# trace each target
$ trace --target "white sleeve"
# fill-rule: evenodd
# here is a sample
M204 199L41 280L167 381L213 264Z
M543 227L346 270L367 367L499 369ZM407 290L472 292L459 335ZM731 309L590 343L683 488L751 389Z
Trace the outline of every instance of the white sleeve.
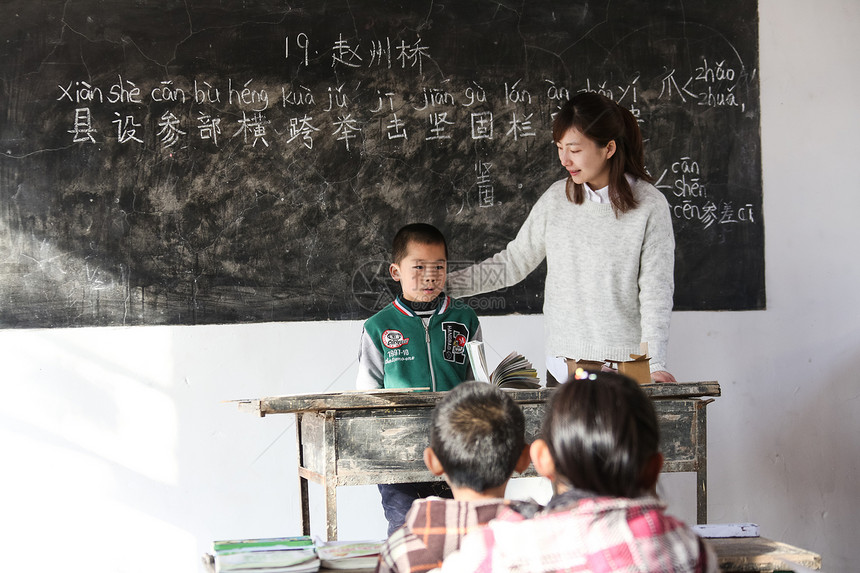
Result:
M649 221L640 256L639 295L642 341L648 342L648 352L651 358L651 371L666 370L667 351L674 290L674 257L675 243L671 217L667 203L664 199L655 209Z
M362 329L358 360L358 373L356 383L356 389L361 390L369 390L380 389L384 387L384 368L383 357L370 338L365 329Z
M533 207L514 240L508 243L507 248L490 258L466 268L448 274L446 289L451 296L457 298L490 292L515 285L528 276L546 257L545 239L546 213L549 202L544 199L546 193Z

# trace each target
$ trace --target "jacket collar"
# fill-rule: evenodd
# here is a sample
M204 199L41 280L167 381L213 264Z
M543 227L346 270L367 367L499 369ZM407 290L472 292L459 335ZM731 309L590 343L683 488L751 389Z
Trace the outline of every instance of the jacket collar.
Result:
M415 317L417 316L411 308L403 301L399 295L398 295L392 303L397 310L406 316ZM443 314L451 307L451 298L443 293L443 295L439 297L439 302L434 314L439 315Z

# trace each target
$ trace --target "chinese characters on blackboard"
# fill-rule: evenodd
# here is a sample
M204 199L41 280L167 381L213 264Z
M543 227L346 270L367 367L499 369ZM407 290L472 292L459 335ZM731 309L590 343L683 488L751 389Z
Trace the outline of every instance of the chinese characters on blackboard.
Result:
M736 109L744 113L747 104L736 90L741 73L722 60L710 61L704 57L685 78L673 67L646 86L640 73L634 73L624 82L611 82L585 77L581 86L567 85L552 77L529 83L519 76L492 86L475 79L465 84L422 85L413 93L398 92L396 88L376 88L370 95L348 80L312 89L297 81L282 86L263 85L252 78L172 78L152 86L118 75L114 84L101 86L81 79L57 86L57 101L69 104L69 138L75 144L92 144L113 141L120 145L146 145L146 131L152 132L150 142L163 149L208 143L217 148L225 139L238 139L255 154L275 146L300 146L312 151L318 138L329 138L341 144L344 154L358 149L366 139L377 137L393 142L416 138L428 145L444 145L456 137L474 140L507 140L513 144L527 145L530 139L549 136L552 118L560 103L579 91L597 91L631 110L644 125L640 92L654 92L657 105ZM383 68L420 78L425 65L432 61L432 48L417 38L410 42L388 38L352 43L342 35L324 52L331 55L329 61L312 60L312 41L306 33L284 38L284 59L301 68L316 65L330 68L332 77L341 70ZM674 219L697 222L705 229L714 225L754 223L757 216L751 203L740 205L708 195L707 168L695 157L683 156L669 165L648 166L671 203ZM490 160L475 163L476 206L492 207L495 203ZM146 124L149 104L158 104L167 108Z

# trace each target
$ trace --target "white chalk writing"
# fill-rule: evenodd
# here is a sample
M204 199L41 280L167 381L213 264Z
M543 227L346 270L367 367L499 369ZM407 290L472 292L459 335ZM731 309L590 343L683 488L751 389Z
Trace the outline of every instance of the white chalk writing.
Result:
M151 100L157 102L176 102L185 103L186 100L185 91L177 87L173 87L173 81L171 80L161 82L161 86L156 87L151 90L150 95Z
M312 125L313 118L306 115L301 118L291 118L289 124L289 137L286 143L290 143L300 137L303 145L308 149L313 149L313 133L321 130Z
M464 107L470 107L477 103L486 103L487 101L486 90L474 81L472 83L474 87L470 86L466 87L464 94L468 102L463 104Z
M518 118L517 113L513 111L511 121L509 122L510 128L506 133L509 137L511 134L516 142L519 138L529 137L535 137L536 133L532 125L531 120L533 114L529 114L524 117Z
M88 108L77 108L75 111L73 129L68 132L74 135L73 142L87 142L96 143L93 134L97 132L92 126L92 121L91 110Z
M299 55L302 63L306 66L308 65L309 57L309 37L304 33L298 33L295 39L295 44L299 51ZM290 47L291 43L289 34L285 38L285 58L290 59Z
M161 129L157 135L161 137L162 147L173 147L179 140L179 136L187 133L180 129L180 119L170 111L166 111L159 120L158 125Z
M492 112L478 112L471 114L471 135L472 139L493 139L493 116Z
M407 134L404 121L398 118L396 114L392 114L392 118L387 125L388 138L389 140L396 139L407 139Z
M670 196L670 210L675 219L700 223L704 229L716 225L755 223L754 205L747 203L737 209L734 202L711 197L703 179L703 171L698 161L688 156L684 156L671 163L670 167L663 170L654 185Z
M269 100L268 93L265 89L255 89L247 87L253 82L253 79L249 80L240 88L233 88L232 78L228 82L228 91L229 103L238 105L243 104L251 107L251 111L261 112L267 109Z
M492 207L494 204L494 189L490 174L491 163L483 161L478 161L475 166L478 195L478 205L481 207Z
M120 143L126 143L130 141L135 141L142 144L143 142L136 134L138 128L142 127L140 123L135 123L133 115L127 115L123 118L119 112L114 112L117 118L113 121L117 126L117 138Z
M231 137L235 137L241 133L243 136L243 141L247 143L249 133L252 137L252 147L255 147L258 141L261 141L266 147L270 146L268 142L265 138L266 134L266 125L271 122L259 111L254 113L250 119L244 110L242 113L242 119L237 121L240 125L239 129Z
M447 131L447 126L455 124L453 122L448 120L448 112L437 112L430 114L429 119L431 126L430 132L432 135L427 136L425 139L429 141L434 140L441 140L450 139L451 135Z
M221 131L220 125L221 119L213 117L203 111L199 111L198 120L198 134L201 139L211 139L217 147L217 138Z
M356 119L352 118L351 113L344 116L339 116L337 121L334 122L335 130L333 134L338 136L336 140L344 142L347 151L349 151L349 140L357 137L356 133L361 131L361 130Z

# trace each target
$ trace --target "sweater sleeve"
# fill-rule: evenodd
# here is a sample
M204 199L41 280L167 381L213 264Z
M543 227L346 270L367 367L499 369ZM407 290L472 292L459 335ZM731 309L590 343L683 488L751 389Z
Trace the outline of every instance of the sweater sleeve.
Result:
M449 274L447 280L447 288L452 297L461 297L490 292L512 286L520 282L542 262L546 256L545 239L546 216L550 204L548 191L538 201L532 209L515 238L507 245L506 249L483 261Z
M648 221L640 256L639 293L642 341L648 343L651 371L666 370L667 351L674 289L674 257L675 243L670 211L665 199L661 193Z
M479 323L472 338L472 340L479 341L483 341L482 328L480 324L481 323Z
M369 390L380 389L384 387L384 366L383 357L380 351L375 345L365 329L363 329L361 334L358 362L358 373L356 383L356 389L361 390Z

